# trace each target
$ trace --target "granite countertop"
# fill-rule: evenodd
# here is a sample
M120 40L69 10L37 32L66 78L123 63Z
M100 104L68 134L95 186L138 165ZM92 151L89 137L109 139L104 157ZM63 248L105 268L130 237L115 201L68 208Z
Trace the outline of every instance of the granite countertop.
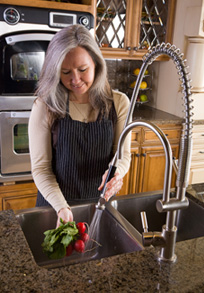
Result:
M143 119L145 120L154 122L154 123L162 125L163 124L181 124L184 120L183 118L176 116L164 111L159 110L155 108L153 108L145 104L141 104L141 105L135 107L133 114L133 120ZM194 120L193 123L194 125L199 124L204 124L204 120Z
M157 124L181 124L183 121L183 119L179 117L168 113L151 107L146 105L147 104L142 104L138 107L136 106L133 113L133 120L143 119L144 120L151 121Z
M203 276L204 268L204 237L176 243L175 251L177 255L177 263L171 264L157 261L156 256L157 249L150 247L142 251L124 254L102 259L49 270L38 266L35 262L21 229L12 210L8 210L0 212L0 292L103 292L149 292L190 292L194 293L199 292L204 292L204 280Z

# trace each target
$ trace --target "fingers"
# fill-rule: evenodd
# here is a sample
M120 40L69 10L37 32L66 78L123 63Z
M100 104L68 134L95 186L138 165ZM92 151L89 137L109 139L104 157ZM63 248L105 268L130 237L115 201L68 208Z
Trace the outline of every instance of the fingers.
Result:
M98 189L98 190L102 190L107 176L108 172L108 171L107 169L102 177L102 181L101 184Z
M119 192L122 187L123 183L123 179L119 173L115 173L114 177L106 184L106 189L107 189L105 193L105 198L107 201L114 195L118 192Z
M63 223L67 223L68 222L73 221L73 216L72 212L70 208L63 208L58 212L58 216L56 228L58 228L60 225L60 219L64 220L63 221Z

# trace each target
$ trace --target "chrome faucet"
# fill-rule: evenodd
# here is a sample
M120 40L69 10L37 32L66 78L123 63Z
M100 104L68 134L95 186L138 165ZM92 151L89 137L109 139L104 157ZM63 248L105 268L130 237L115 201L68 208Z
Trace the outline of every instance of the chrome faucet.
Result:
M188 200L185 196L190 169L190 165L192 145L192 115L191 111L193 107L190 106L192 100L190 99L191 93L190 79L188 77L187 67L185 64L187 60L183 60L183 54L173 45L163 43L150 49L148 53L143 57L143 61L133 92L129 109L125 123L124 129L120 136L117 151L111 163L111 166L115 167L118 160L122 158L122 148L126 135L134 128L138 126L145 126L151 129L159 138L164 148L166 161L163 194L162 200L158 200L156 204L157 210L160 212L167 212L166 223L162 228L162 232L148 232L148 228L145 214L142 212L142 220L144 228L143 237L144 246L152 245L157 246L161 246L161 250L159 256L159 260L174 262L176 259L175 248L177 229L175 225L176 214L178 210L188 207ZM183 89L183 95L185 110L185 122L183 123L183 127L180 144L180 149L177 174L176 187L176 196L170 199L170 188L172 168L173 164L171 147L167 138L160 128L152 123L142 120L138 120L130 123L141 83L145 72L148 66L160 55L166 55L173 60L180 76L181 85Z

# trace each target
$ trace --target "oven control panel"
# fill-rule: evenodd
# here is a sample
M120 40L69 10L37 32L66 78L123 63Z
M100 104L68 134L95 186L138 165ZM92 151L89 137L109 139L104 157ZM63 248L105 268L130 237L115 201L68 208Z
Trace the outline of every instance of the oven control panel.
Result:
M92 14L85 12L72 11L60 10L51 10L43 8L28 7L20 6L16 6L6 5L0 4L0 22L4 22L9 25L14 26L21 23L30 24L46 25L52 28L58 28L58 29L74 24L82 24L90 30L94 27L94 18Z

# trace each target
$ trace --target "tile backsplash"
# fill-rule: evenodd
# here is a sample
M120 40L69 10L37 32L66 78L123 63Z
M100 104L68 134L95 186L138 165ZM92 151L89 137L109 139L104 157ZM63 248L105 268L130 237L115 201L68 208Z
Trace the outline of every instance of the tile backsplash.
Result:
M133 74L134 69L139 68L141 67L142 63L142 61L138 60L124 60L118 59L114 60L110 59L106 59L106 61L108 72L108 79L111 86L113 88L125 93L129 98L131 98L133 90L134 89L130 88L130 84L135 81L137 77ZM149 90L145 90L143 93L147 94L149 102L153 103L153 68L151 64L148 68L150 75L144 79L147 82Z

